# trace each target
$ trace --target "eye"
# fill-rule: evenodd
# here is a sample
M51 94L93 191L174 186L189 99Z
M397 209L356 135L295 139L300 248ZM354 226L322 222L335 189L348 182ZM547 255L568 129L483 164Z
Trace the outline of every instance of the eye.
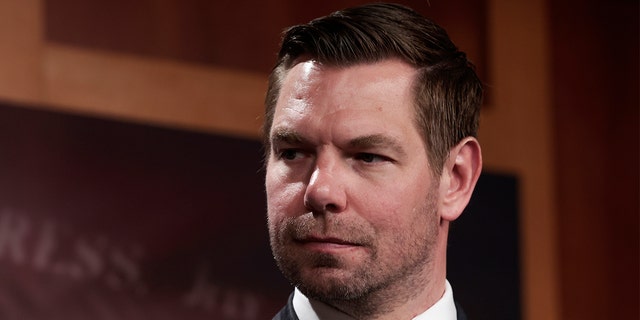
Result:
M379 155L371 153L360 153L356 154L355 159L367 163L372 163L385 161L389 161L390 159L384 156Z
M278 152L278 157L279 159L288 160L294 160L298 158L302 157L302 153L299 150L295 149L283 149Z

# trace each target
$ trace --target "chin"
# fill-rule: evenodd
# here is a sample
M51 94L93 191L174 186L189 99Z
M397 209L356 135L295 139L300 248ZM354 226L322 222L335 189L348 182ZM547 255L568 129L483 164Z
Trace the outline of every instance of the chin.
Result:
M301 268L299 273L293 276L297 279L289 279L306 295L311 298L322 301L342 301L360 299L368 294L370 290L368 285L371 281L367 278L367 273L354 269L350 269L349 266L342 265L340 266L332 266Z
M301 279L297 282L297 287L310 298L322 301L341 301L359 299L366 295L367 290L363 290L362 284L357 281L352 275L348 275L342 270L336 272L333 270L329 271L323 270L320 272L314 272L310 277Z

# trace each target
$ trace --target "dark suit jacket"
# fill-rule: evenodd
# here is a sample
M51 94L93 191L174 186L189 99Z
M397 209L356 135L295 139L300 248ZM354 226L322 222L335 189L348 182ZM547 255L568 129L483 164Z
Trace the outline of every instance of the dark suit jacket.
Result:
M291 294L286 305L274 316L272 320L300 320L296 314L293 307L293 294ZM457 320L468 320L464 312L458 304L455 304L457 313Z

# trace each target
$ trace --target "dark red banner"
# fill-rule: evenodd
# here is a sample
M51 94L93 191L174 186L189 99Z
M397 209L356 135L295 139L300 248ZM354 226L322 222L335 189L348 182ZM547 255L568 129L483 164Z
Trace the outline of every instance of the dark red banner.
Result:
M143 125L60 114L2 105L0 109L0 319L268 319L282 306L291 290L276 268L269 250L266 224L260 144L254 141L165 129Z

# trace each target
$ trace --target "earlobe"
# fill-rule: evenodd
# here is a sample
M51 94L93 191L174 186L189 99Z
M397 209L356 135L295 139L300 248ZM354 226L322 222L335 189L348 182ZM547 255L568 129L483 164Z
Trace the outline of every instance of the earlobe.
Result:
M441 218L446 221L452 221L458 218L468 203L470 199L482 169L482 160L481 149L478 141L472 137L467 137L451 149L449 156L444 166L440 183L441 197L440 208Z

